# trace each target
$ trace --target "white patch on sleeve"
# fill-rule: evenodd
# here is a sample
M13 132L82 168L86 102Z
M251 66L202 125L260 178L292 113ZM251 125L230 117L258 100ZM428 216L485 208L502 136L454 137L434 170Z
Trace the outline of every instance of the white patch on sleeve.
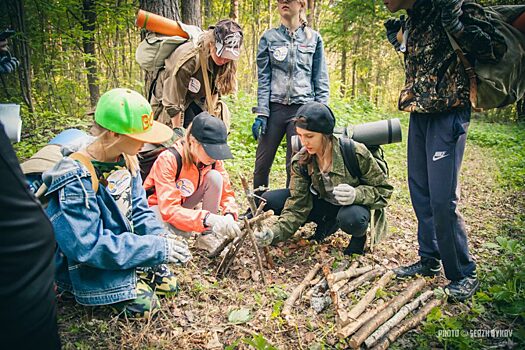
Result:
M189 179L183 178L178 180L177 180L175 184L176 188L180 190L182 196L185 197L189 197L194 193L195 189L193 184Z
M191 77L188 88L189 91L193 93L198 93L201 87L201 84L199 80L193 77Z

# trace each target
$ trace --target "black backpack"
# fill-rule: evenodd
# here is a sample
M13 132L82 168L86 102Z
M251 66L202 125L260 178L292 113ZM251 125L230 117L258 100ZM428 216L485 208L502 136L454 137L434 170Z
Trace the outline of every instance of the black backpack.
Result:
M357 159L355 141L343 134L339 139L339 143L345 166L352 176L357 177L362 183L362 173ZM388 164L384 156L384 151L380 145L369 146L365 144L365 145L372 155L379 167L388 179L389 173L389 169ZM300 167L301 174L305 177L309 177L307 166L304 165Z

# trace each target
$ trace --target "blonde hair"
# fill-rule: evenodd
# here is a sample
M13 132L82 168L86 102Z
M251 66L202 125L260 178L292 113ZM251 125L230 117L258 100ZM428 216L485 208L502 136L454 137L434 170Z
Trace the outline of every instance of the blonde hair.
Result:
M217 77L215 80L215 85L219 94L223 95L230 94L236 91L237 87L237 79L236 75L237 71L237 60L232 60L222 66L218 66L217 73ZM211 56L210 49L210 45L214 45L215 43L214 33L213 30L209 30L203 34L200 40L198 45L200 49L200 54L205 55L207 58Z
M191 167L194 162L193 157L190 150L190 142L192 142L191 138L191 129L192 125L190 122L190 124L186 130L186 133L182 142L183 147L182 151L182 161L183 167L187 168L187 169Z
M102 152L106 152L106 148L112 147L115 143L108 144L109 132L111 131L95 123L91 129L91 133L101 142L103 146L102 148ZM126 167L131 173L134 178L140 170L139 161L137 155L133 156L126 154L122 154L125 161Z
M299 18L302 24L306 27L308 24L306 13L306 9L307 5L306 0L298 0L298 1L302 8L301 9L299 13Z

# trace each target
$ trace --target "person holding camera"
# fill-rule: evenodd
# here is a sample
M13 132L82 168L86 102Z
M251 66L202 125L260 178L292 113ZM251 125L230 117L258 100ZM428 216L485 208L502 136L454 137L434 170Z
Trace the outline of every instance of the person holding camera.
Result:
M55 246L53 227L41 206L28 188L17 158L3 124L0 122L0 198L0 333L1 345L7 349L48 349L53 350L61 348L57 325L56 304L54 289L54 262L53 257ZM0 43L0 74L11 73L18 67L18 61L9 53L6 38L15 32L7 30L1 34ZM18 138L10 135L12 140Z
M300 106L310 101L315 101L327 104L329 97L329 84L327 67L323 50L323 42L319 33L307 26L305 11L306 5L306 0L278 0L278 6L281 22L281 26L266 31L259 42L257 58L258 76L258 87L257 106L251 110L257 115L252 126L253 136L258 142L254 172L253 185L257 193L262 193L257 189L269 186L269 174L279 145L286 133L287 146L286 161L287 176L286 185L288 186L290 175L290 160L292 156L291 138L295 133L295 127L292 119Z
M295 233L300 226L307 222L315 222L318 226L315 234L310 238L319 242L339 229L352 236L350 242L344 251L346 255L363 254L366 241L366 232L371 219L371 210L381 210L386 207L394 189L387 181L387 176L380 168L373 156L365 145L355 142L356 153L358 164L362 174L361 178L352 175L346 167L338 137L333 134L336 119L329 107L317 102L308 102L297 110L294 123L303 147L292 159L290 188L265 192L263 196L267 202L264 210L273 210L279 217L277 222L270 228L256 233L258 244L264 246L286 240ZM376 215L377 219L385 220L384 215ZM385 227L385 225L375 225L379 227Z

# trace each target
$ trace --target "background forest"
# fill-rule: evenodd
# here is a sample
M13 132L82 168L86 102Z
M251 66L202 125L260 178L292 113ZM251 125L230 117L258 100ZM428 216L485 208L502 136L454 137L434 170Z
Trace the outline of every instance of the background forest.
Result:
M19 158L26 159L58 132L73 127L87 130L92 122L91 112L101 94L114 87L126 87L147 93L146 77L135 61L135 51L143 33L133 25L138 8L205 28L224 18L235 18L244 29L244 44L238 72L238 92L226 100L233 114L232 131L229 140L235 159L228 164L229 170L251 175L256 144L251 136L252 108L256 101L257 75L255 60L258 41L264 31L278 25L277 0L1 0L0 5L0 30L10 27L18 32L9 42L13 53L21 62L17 74L0 75L0 103L12 102L21 104L23 121L22 142L15 145ZM417 333L410 333L395 344L393 348L522 348L525 343L525 249L525 143L523 100L516 106L474 115L462 172L462 207L470 233L472 252L478 264L482 287L471 303L435 309ZM210 275L215 262L199 257L191 268L180 271L181 296L167 302L156 323L123 321L102 310L87 308L65 302L59 302L59 326L65 349L119 348L211 348L218 343L229 349L252 347L259 349L307 349L346 348L334 335L333 314L307 315L297 329L288 329L279 315L286 294L305 277L301 266L309 265L327 253L339 263L343 258L340 253L348 238L339 234L326 245L304 246L296 238L290 248L273 249L279 269L270 273L275 282L265 288L240 274L218 281ZM340 125L399 117L406 136L409 115L397 111L397 97L404 80L403 60L386 40L383 23L390 16L380 0L308 0L308 19L311 26L322 33L328 59L331 88L331 103ZM417 254L415 233L416 226L406 183L406 140L399 144L384 146L396 192L389 209L390 235L366 261L390 267L413 261ZM471 330L480 328L513 329L512 337L478 339L462 333L456 337L440 337L440 330ZM249 307L253 319L247 326L228 324L228 313L238 307ZM279 151L271 176L273 187L284 186L284 146ZM524 0L481 0L481 4L522 4ZM382 291L375 297L386 300L398 291ZM239 190L238 178L231 177ZM243 267L255 265L247 260ZM439 279L433 286L444 285Z

